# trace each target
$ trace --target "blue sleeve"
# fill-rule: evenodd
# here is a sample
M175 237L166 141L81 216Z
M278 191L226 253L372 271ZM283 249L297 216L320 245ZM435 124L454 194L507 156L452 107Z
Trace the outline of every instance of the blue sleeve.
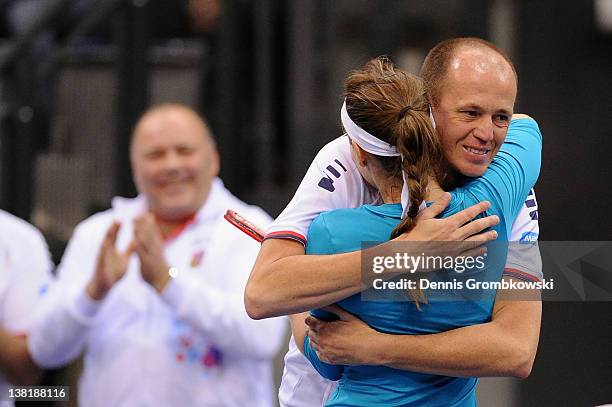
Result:
M317 372L323 377L329 380L336 381L340 379L342 375L344 368L342 365L334 365L323 362L319 359L316 353L310 345L310 341L307 335L304 340L304 353L306 357L310 362Z
M464 203L465 207L484 200L489 200L492 205L489 214L496 214L505 219L507 227L511 227L529 192L536 182L539 175L541 165L542 135L535 120L529 118L512 120L505 141L489 167L483 176L470 181L460 189L468 199Z

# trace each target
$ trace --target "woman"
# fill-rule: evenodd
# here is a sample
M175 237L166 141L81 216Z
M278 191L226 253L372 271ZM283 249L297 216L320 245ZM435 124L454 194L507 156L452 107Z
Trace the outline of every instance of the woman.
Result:
M361 69L350 74L346 82L346 97L342 112L343 125L349 136L355 161L363 178L380 192L383 204L378 206L366 205L356 209L336 210L322 214L311 224L306 251L310 254L330 254L359 250L364 241L384 241L413 227L419 207L426 201L432 200L444 192L441 186L447 182L440 145L430 121L422 84L419 79L397 69L387 59L379 58L368 63ZM334 366L321 363L306 337L303 342L305 354L324 377L340 381L337 389L328 401L327 405L447 405L467 406L476 404L475 378L458 378L402 371L381 366ZM484 176L470 180L452 192L452 201L442 216L449 216L477 202L489 199L491 207L487 214L499 216L500 222L495 228L501 241L506 241L518 207L537 178L540 160L541 136L533 119L523 119L512 124L520 128L519 137L508 138ZM379 331L394 334L420 334L440 332L458 327L488 322L495 295L485 295L477 301L426 302L433 293L417 290L410 291L410 298L415 302L361 301L361 295L352 296L340 302L340 306L354 314ZM486 280L500 280L503 266L503 259L497 263L489 261ZM409 204L406 216L402 219L402 189L404 176L409 190L403 194ZM299 326L293 331L299 344L304 336ZM514 191L517 200L501 192L502 188ZM492 256L498 260L504 256Z

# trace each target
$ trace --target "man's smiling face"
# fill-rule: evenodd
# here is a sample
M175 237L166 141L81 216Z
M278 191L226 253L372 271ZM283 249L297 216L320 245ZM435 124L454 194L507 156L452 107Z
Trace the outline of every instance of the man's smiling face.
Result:
M207 198L213 178L218 175L219 165L218 156L205 126L195 113L185 108L169 106L156 109L143 117L136 127L132 143L131 158L135 181L139 191L146 195L151 211L156 215L164 219L175 220L190 216L197 211Z
M450 63L437 99L432 108L444 154L450 165L461 174L472 177L482 176L504 141L512 115L517 89L516 77L513 70L501 56L489 50L464 48L457 50Z

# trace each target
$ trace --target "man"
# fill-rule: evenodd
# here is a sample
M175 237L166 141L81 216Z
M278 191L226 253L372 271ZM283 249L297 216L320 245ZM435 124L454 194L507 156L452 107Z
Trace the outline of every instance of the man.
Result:
M341 321L328 323L308 318L310 339L323 361L341 364L380 364L401 369L454 376L507 376L526 377L531 370L538 342L541 311L540 301L503 301L505 293L499 292L490 323L457 329L424 337L414 336L392 336L379 334L349 315L338 310ZM309 169L311 183L316 172L332 174L317 185L326 187L335 197L324 202L326 195L303 182L286 210L270 228L269 238L263 245L245 293L245 304L250 315L257 318L288 313L294 313L336 302L360 291L362 287L359 252L330 256L302 256L305 230L316 214L299 212L300 205L310 201L318 203L322 210L359 205L372 200L355 171L331 169L320 161ZM516 94L516 74L509 60L491 44L478 39L456 39L437 44L426 59L421 74L426 82L433 115L445 154L455 171L457 182L464 176L479 176L486 170L508 129ZM417 242L443 240L485 241L494 238L490 233L476 234L495 223L496 219L484 218L464 225L488 206L483 203L447 219L434 219L449 202L443 199L421 213L415 229L398 239ZM314 405L325 400L322 394L330 388L311 376L296 349L292 346L286 358L286 372L280 395L282 405ZM539 256L527 262L509 257L504 278L541 279ZM537 216L530 215L535 205L523 209L513 227L512 241L526 232L537 236ZM341 141L334 140L323 154L330 164L347 168L351 160L338 159ZM301 372L296 370L290 371L290 365L301 365ZM292 383L300 383L302 390Z
M234 208L262 225L270 219L260 208L246 205L231 194L218 178L219 158L209 131L202 119L191 109L178 105L160 105L145 113L135 127L131 147L131 160L135 181L141 196L134 199L114 198L112 209L89 218L77 227L59 268L58 284L53 288L29 339L34 359L43 366L55 367L69 362L85 350L84 369L79 382L79 403L85 406L129 405L268 406L272 404L272 382L271 359L277 352L284 335L284 320L274 319L262 323L250 320L243 309L242 292L259 246L223 219L226 208Z
M51 278L52 262L44 239L39 231L24 221L0 210L0 406L10 406L8 390L10 385L32 385L37 383L40 377L41 371L33 362L28 350L26 338L35 309L40 302Z

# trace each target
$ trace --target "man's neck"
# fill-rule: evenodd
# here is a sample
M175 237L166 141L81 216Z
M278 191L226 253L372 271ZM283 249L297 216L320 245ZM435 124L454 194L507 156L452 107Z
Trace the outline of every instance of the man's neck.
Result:
M441 185L445 190L450 191L454 189L462 186L469 178L464 175L453 169L448 169L441 177Z

